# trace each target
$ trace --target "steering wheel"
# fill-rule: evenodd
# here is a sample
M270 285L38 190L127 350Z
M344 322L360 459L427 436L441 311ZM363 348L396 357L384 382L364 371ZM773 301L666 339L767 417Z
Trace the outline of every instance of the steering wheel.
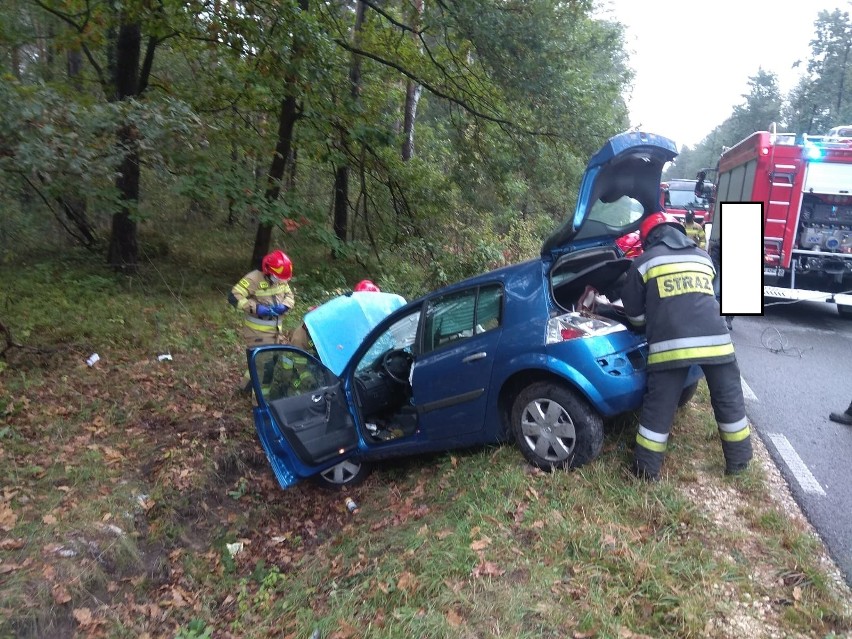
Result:
M389 350L383 355L381 363L382 369L392 380L400 384L408 384L407 376L413 363L414 359L412 354L403 350Z

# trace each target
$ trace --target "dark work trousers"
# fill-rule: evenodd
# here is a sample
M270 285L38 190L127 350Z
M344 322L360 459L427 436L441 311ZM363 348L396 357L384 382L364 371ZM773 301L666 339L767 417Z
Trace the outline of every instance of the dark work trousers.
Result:
M689 368L684 367L660 371L649 372L634 452L634 460L637 468L648 476L659 475L672 425ZM736 361L724 364L701 365L710 394L711 404L718 427L727 471L733 471L743 468L752 457L752 447L749 428L746 416L739 369Z

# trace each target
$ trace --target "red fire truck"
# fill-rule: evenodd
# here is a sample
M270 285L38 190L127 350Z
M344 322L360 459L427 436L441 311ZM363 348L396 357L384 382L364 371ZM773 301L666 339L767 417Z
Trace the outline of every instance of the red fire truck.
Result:
M697 196L695 190L697 180L675 179L660 184L661 203L666 211L682 221L687 211L692 211L695 217L695 221L703 225L712 222L712 213L710 209L710 198L713 194L707 193L705 197Z
M770 131L756 132L723 153L719 161L716 182L717 195L713 214L718 217L720 204L727 202L763 202L764 230L764 297L787 301L810 300L836 303L840 315L852 317L852 248L852 139L824 136L805 136L799 141L794 134L777 133L773 124ZM718 241L720 224L716 224L711 232L710 243Z

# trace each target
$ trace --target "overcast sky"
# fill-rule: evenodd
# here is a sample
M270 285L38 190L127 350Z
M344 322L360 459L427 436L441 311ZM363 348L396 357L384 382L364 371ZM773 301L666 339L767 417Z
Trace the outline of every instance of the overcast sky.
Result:
M599 0L602 13L625 25L629 62L635 73L632 91L627 96L632 125L673 139L677 144L693 146L730 115L732 108L744 101L742 95L748 92L748 79L761 68L778 76L782 96L795 85L805 70L816 18L820 10L852 10L851 3L843 0L772 1L768 0L716 0L706 3L693 0ZM798 68L791 68L796 60L803 61Z

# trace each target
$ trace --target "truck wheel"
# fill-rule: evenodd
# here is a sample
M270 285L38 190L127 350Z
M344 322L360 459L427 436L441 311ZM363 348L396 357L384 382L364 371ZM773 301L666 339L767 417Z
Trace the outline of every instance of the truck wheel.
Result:
M575 468L594 460L599 454L603 445L603 421L600 415L575 391L561 384L549 382L538 382L530 385L520 392L514 401L511 413L511 424L516 443L525 458L534 466L549 471L555 468Z
M365 462L361 462L352 460L345 460L324 471L312 478L314 482L321 487L328 490L340 490L345 487L352 486L362 483L370 473L372 469L371 465Z
M852 319L852 306L837 304L837 308L839 316L845 319Z

